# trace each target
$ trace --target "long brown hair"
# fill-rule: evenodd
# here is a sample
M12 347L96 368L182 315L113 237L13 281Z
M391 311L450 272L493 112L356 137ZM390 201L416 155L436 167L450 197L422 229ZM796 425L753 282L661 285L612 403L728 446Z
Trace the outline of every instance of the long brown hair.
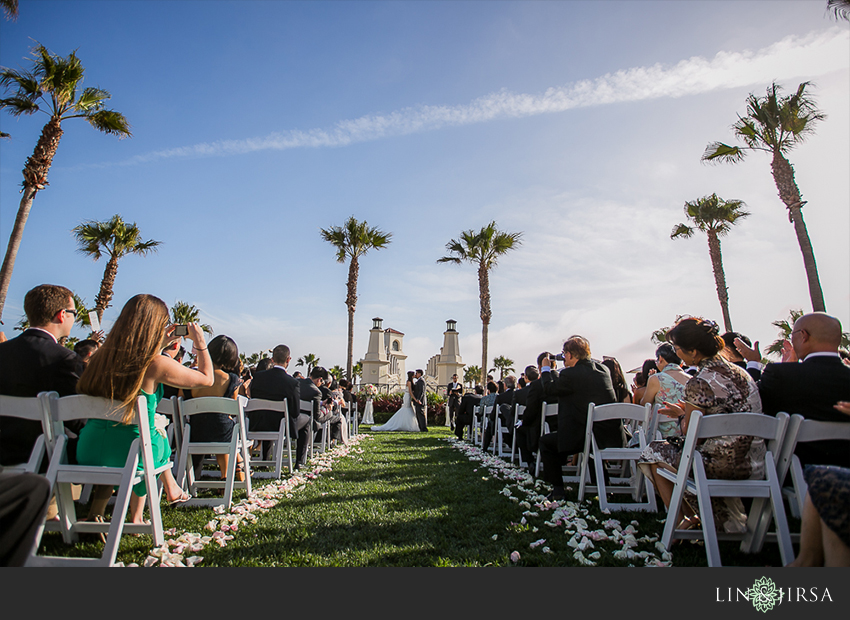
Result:
M95 352L77 384L77 393L112 399L121 403L120 410L125 411L121 423L132 424L135 416L135 405L147 369L162 349L165 330L169 323L169 313L165 302L151 295L141 294L133 297L125 305L102 346Z

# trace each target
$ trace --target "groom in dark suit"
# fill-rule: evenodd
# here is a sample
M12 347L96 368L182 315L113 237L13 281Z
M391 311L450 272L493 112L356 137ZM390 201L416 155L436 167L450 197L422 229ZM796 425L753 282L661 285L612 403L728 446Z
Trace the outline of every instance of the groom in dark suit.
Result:
M426 418L424 413L426 402L424 372L420 369L416 369L414 377L416 380L413 387L413 402L417 420L421 432L425 432L428 430Z

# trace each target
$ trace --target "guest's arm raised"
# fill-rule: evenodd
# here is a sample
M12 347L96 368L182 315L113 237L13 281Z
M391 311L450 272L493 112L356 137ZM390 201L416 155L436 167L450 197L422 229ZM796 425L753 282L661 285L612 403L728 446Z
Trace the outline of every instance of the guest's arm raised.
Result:
M189 389L212 386L214 382L214 370L202 331L196 323L189 323L188 328L189 332L187 337L193 341L197 355L198 369L194 370L186 367L168 356L157 356L146 371L143 387L148 393L156 389L156 384L163 383L175 387ZM176 326L171 326L167 338L171 338L171 333Z

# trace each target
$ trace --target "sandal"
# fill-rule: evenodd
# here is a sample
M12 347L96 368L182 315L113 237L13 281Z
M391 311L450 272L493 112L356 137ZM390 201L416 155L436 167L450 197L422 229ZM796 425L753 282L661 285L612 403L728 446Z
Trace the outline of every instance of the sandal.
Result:
M81 542L95 542L99 541L105 544L107 540L107 534L104 532L92 532L90 533L82 533L78 534L79 538ZM91 518L79 519L78 522L87 522L106 523L104 517L101 515L96 515Z
M188 493L184 491L181 496L176 499L169 501L167 505L170 507L176 506L176 505L188 502L192 498Z
M235 480L241 482L245 482L245 470L243 462L237 461L235 469Z

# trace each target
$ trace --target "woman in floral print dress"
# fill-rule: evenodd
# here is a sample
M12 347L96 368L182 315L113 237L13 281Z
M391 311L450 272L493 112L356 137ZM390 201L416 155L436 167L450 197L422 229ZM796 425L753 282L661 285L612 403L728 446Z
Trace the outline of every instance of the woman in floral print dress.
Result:
M724 347L717 324L712 321L694 318L687 318L679 321L667 335L684 364L698 366L699 372L686 383L683 403L667 403L658 413L679 420L684 436L692 412L697 409L705 415L742 412L762 413L762 405L757 386L746 371L730 363L719 354ZM763 439L749 436L724 436L704 440L695 448L701 453L707 476L713 478L740 480L745 479L763 479L766 447ZM667 507L672 495L673 483L656 474L656 468L663 467L672 471L677 471L682 451L682 443L664 441L652 441L642 455L640 468L651 480ZM725 498L713 502L715 519L718 529L728 532L740 532L746 529L746 516L740 498ZM699 522L693 496L686 495L680 527L687 528L698 526Z

